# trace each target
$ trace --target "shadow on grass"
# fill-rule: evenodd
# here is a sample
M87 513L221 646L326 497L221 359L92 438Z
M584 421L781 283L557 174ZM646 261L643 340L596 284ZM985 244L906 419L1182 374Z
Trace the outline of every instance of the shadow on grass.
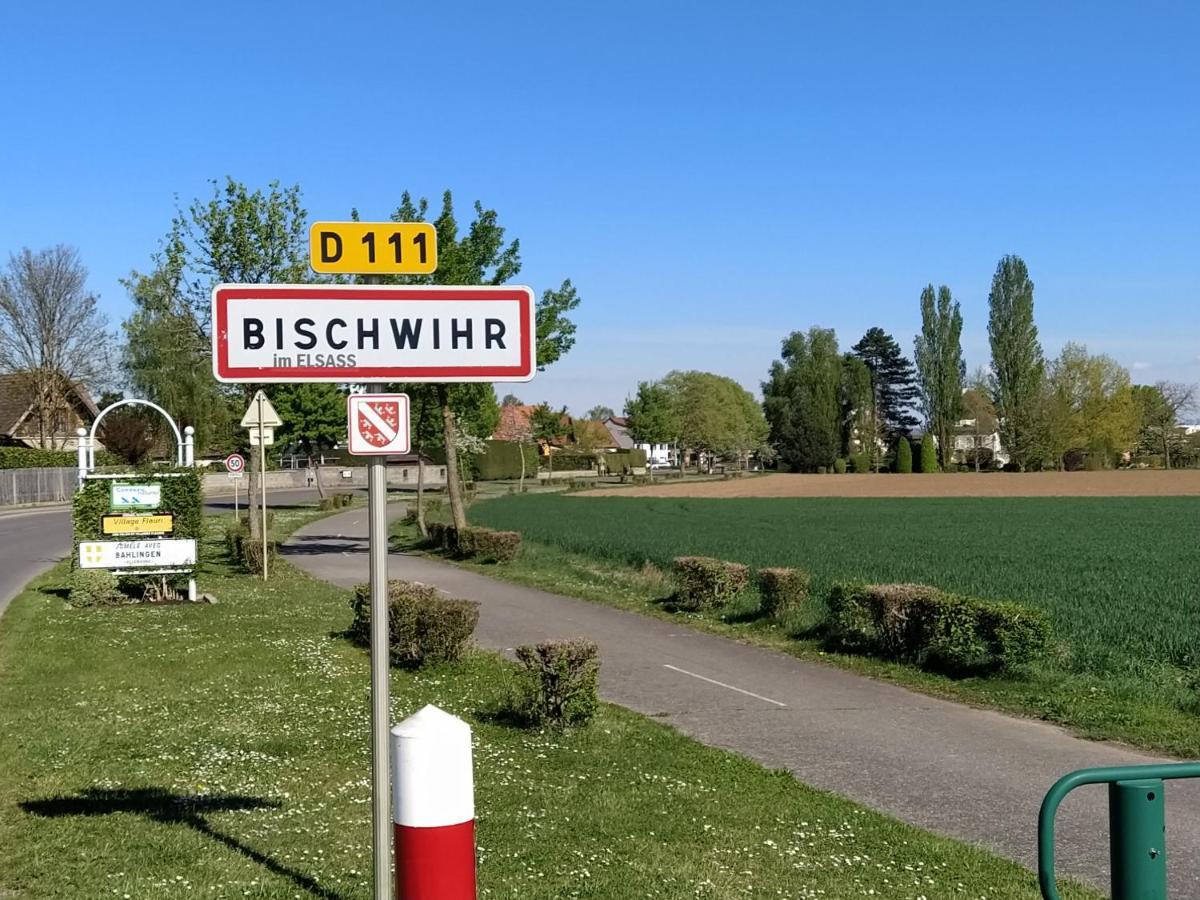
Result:
M312 878L242 843L236 838L215 829L204 819L207 814L229 811L280 808L280 802L258 797L234 794L184 795L157 788L122 790L88 788L76 795L23 801L18 804L26 813L46 818L77 816L91 817L120 813L131 813L144 816L156 823L168 825L183 824L212 839L291 882L311 895L329 900L341 900L341 895L320 885Z

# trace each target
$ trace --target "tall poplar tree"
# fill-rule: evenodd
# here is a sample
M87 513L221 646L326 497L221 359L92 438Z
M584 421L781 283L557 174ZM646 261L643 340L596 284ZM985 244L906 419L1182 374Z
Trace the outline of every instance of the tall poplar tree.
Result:
M953 461L954 428L961 414L963 385L966 371L962 352L961 337L963 323L959 302L953 301L950 289L943 284L936 291L930 283L921 293L922 332L915 339L915 357L920 380L922 402L930 432L937 438L940 464L945 471Z
M1002 445L1022 472L1040 459L1043 450L1040 429L1039 408L1042 402L1046 365L1034 318L1034 287L1024 261L1016 255L1005 255L998 264L989 295L989 335L992 357L994 399Z

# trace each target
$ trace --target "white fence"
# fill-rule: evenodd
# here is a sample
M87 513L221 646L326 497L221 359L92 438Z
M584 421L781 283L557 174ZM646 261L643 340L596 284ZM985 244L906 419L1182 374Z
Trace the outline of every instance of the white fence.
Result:
M72 498L78 484L78 468L48 468L0 469L0 506L52 502L65 502Z

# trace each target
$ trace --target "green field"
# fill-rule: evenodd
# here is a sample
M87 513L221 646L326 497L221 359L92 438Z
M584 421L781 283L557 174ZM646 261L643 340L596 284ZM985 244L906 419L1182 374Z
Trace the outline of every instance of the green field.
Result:
M521 531L529 539L578 553L637 566L648 561L666 568L674 555L709 555L759 566L796 565L812 571L817 592L838 579L922 582L981 597L1019 601L1048 610L1063 645L1053 664L1060 669L1160 686L1181 705L1194 701L1200 658L1200 501L1190 498L917 499L800 499L592 498L577 496L511 496L476 505L471 516L481 524Z

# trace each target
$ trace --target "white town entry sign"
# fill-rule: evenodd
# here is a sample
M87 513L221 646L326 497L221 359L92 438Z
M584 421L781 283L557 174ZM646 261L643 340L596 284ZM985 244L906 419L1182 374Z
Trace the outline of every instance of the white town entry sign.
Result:
M533 291L523 286L481 286L265 285L225 284L213 289L213 362L215 378L223 382L429 382L526 381L536 373Z

